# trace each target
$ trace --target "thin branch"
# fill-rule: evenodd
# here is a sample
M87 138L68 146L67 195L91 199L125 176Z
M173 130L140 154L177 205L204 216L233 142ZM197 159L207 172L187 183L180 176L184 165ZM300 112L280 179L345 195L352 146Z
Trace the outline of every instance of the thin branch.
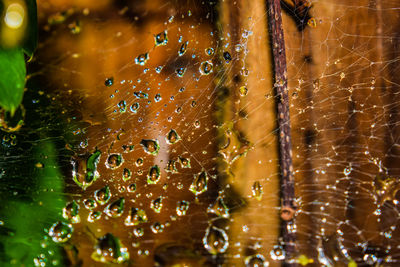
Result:
M295 253L295 233L291 230L294 223L295 204L294 199L295 197L292 159L291 134L289 108L289 101L287 85L287 70L284 35L282 26L282 22L280 0L267 0L268 16L268 20L272 50L274 69L274 85L276 92L277 116L277 120L279 131L280 175L281 173L281 205L282 231L281 233L286 257L285 266L294 266L298 264L294 261Z

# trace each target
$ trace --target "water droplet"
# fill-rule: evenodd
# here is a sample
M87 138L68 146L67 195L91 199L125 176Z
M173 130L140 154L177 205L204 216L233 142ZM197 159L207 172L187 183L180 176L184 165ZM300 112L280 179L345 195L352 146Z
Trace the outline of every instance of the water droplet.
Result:
M313 81L313 88L315 91L319 91L320 87L320 81L321 80L317 79Z
M96 200L91 199L87 199L83 201L85 208L90 210L96 208L97 206L96 202L94 201Z
M286 83L284 79L280 78L275 82L274 87L283 87L285 84Z
M182 216L186 215L187 210L188 210L190 202L186 201L182 200L184 201L178 201L177 203L176 212L178 216Z
M364 253L363 259L367 264L371 266L375 264L377 262L378 258L377 259L376 255L368 253L366 253L365 255Z
M173 144L179 141L180 139L180 137L175 130L171 129L167 135L166 139L167 143L172 144Z
M162 100L161 94L157 93L154 98L155 102L158 102Z
M181 45L181 46L178 52L178 55L181 56L185 54L187 49L188 43L190 42L186 41Z
M148 251L150 250L145 250L139 249L137 253L138 253L139 256L148 256L150 252ZM139 246L138 244L137 246Z
M136 102L137 103L133 103L130 107L130 111L133 113L137 113L138 110L140 106L140 104Z
M148 99L148 94L144 92L140 91L135 91L134 94L137 99ZM139 107L139 105L137 105L137 109L136 110L135 108L136 112ZM133 106L132 104L131 108L132 110L132 106Z
M39 256L34 258L34 265L37 267L42 267L46 266L46 264L48 260L44 254L40 254Z
M172 173L176 173L178 172L176 167L176 163L175 160L169 160L165 169L166 172Z
M138 158L135 163L137 167L138 165L138 167L141 166L142 166L144 161L143 158Z
M375 214L376 216L380 216L382 212L381 209L377 208L379 209L377 209L372 213Z
M126 191L126 187L122 185L119 185L117 189L118 189L118 192L122 193Z
M114 81L114 78L112 77L108 78L105 80L105 86L109 87L113 85Z
M117 106L119 107L120 114L121 113L127 112L126 111L126 102L127 101L123 100L119 102Z
M135 58L135 63L139 65L143 65L142 66L146 64L146 63L149 58L149 57L148 53L143 53L145 54L141 54Z
M124 198L120 198L107 206L104 211L108 216L113 218L120 217L122 214L124 210L125 200Z
M165 45L169 42L168 41L167 31L164 31L160 33L155 36L155 44L156 46Z
M270 255L273 260L284 260L285 258L285 253L282 247L283 246L275 245L271 251L270 250Z
M53 224L49 230L49 235L52 239L53 241L57 243L61 243L65 242L71 238L73 230L72 224L68 224L63 222L58 222L54 224Z
M263 193L263 188L259 181L258 181L254 182L254 183L252 187L252 194L255 199L259 201L261 201Z
M88 140L86 139L80 142L80 147L83 148L87 148L88 146Z
M236 46L235 44L235 50L236 52L240 52L242 49L242 45L241 44L237 44Z
M73 200L73 201L69 203L64 207L63 212L63 217L66 219L71 221L71 223L79 223L80 221L79 210L79 206L75 200Z
M129 258L129 254L126 247L124 247L118 238L109 233L106 234L106 235L98 239L97 243L95 247L95 250L92 254L92 258L96 261L104 263L121 263L127 261Z
M111 193L109 187L107 186L104 187L98 190L94 193L96 201L101 205L105 204L109 201L111 197Z
M123 152L126 153L132 152L134 149L134 145L122 145Z
M161 176L160 171L160 167L159 169L158 165L153 165L149 170L149 172L147 176L147 183L150 184L155 184L159 181Z
M5 134L2 139L2 145L7 148L9 148L16 145L17 144L17 140L15 135L13 134L7 135L9 134ZM35 164L35 167L39 168L43 168L45 166L41 163L39 162Z
M210 213L217 215L218 217L229 218L229 210L225 203L224 202L223 198L220 196L218 196L214 203L208 207L207 212Z
M344 169L343 172L345 176L347 176L351 173L352 169L351 167L348 167Z
M134 226L138 225L142 223L146 223L148 220L146 213L144 210L135 208L131 208L129 215L125 220L125 225L128 226Z
M185 75L186 68L182 67L181 67L177 69L176 68L176 73L178 77L183 77L184 73Z
M269 266L269 264L261 254L255 254L257 255L252 255L245 258L245 266L248 267L265 267Z
M97 166L100 159L101 153L98 149L94 153L88 156L82 156L73 158L71 162L72 166L72 175L74 182L84 190L94 182L99 176L99 174L97 170Z
M224 58L226 63L229 63L232 59L232 58L229 52L225 51L224 53L223 51L223 58Z
M239 92L240 96L246 96L248 92L248 90L246 86L242 86L239 88Z
M134 235L137 237L142 237L144 234L144 229L142 228L135 228L133 231Z
M137 187L135 183L131 184L128 186L128 192L130 192L131 193L136 191Z
M373 188L379 205L383 205L386 201L392 201L396 199L396 195L399 190L400 190L400 186L399 179L398 179L394 177L388 177L384 174L382 173L378 173L375 178L373 182Z
M207 75L213 72L213 64L209 61L205 61L203 62L202 62L199 68L200 73L203 75Z
M145 152L152 155L157 155L159 150L160 149L159 144L157 140L149 139L142 139L140 143L143 147Z
M159 66L155 68L156 73L161 73L161 72L163 68L163 66Z
M126 181L130 179L131 177L131 172L128 168L124 168L122 177L124 181Z
M179 162L181 166L181 168L191 168L190 160L189 158L179 157Z
M107 168L114 170L115 169L119 168L123 162L123 160L122 155L118 153L113 153L115 154L110 154L107 159L105 164Z
M87 219L89 222L93 222L99 220L101 218L101 214L103 214L99 211L91 211L88 216L88 219Z
M205 52L208 56L212 56L214 53L214 49L210 47L206 49L205 48Z
M317 24L317 22L315 18L310 18L307 22L308 25L313 28L316 28Z
M196 176L195 177L189 189L189 190L197 196L198 195L206 191L207 190L208 176L206 172L204 171L202 171Z
M228 238L228 236L224 230L218 228L213 226L209 226L206 231L205 235L203 238L203 244L206 250L211 254L216 255L214 254L224 253L227 249L229 245Z
M158 222L156 222L150 226L151 229L154 234L163 232L164 228L164 225Z
M68 27L70 30L72 34L78 34L80 33L82 28L81 29L81 24L79 20L75 20L77 21L74 21L68 25Z
M387 231L383 232L384 237L388 239L391 239L393 235L393 232L391 231Z
M151 203L150 207L155 211L153 212L160 213L163 206L162 202L163 198L161 197L154 199Z

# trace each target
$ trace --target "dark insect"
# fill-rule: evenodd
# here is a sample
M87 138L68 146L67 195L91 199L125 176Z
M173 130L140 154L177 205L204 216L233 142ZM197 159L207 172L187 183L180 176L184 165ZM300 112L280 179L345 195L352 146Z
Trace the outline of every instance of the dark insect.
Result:
M283 10L293 18L296 24L299 31L300 31L304 30L308 23L308 22L311 18L309 12L312 6L309 0L281 0L281 5Z

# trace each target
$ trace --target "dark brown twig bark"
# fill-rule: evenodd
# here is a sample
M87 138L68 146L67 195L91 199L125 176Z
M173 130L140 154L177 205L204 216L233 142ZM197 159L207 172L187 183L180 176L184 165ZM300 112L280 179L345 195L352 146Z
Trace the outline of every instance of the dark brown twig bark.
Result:
M279 131L280 175L281 173L281 210L282 228L281 233L286 257L285 266L293 266L297 265L295 261L295 233L291 230L294 223L295 204L294 200L295 196L292 160L291 135L289 108L289 101L287 83L287 69L285 49L284 35L282 26L282 22L280 0L267 0L268 16L268 22L269 26L274 68L274 85L276 92L277 116L277 120Z

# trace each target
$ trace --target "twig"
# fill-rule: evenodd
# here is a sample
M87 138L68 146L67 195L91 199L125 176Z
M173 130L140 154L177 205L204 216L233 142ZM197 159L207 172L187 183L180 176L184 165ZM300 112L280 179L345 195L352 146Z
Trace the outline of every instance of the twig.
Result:
M291 135L289 108L289 101L287 85L287 68L285 50L285 44L282 23L280 0L267 0L268 16L268 21L272 46L272 50L274 69L274 85L276 92L277 116L277 120L279 131L279 143L281 182L281 208L282 228L281 233L286 257L285 266L297 266L294 260L295 254L295 234L290 228L294 223L294 215L296 207L294 201L295 196L292 160Z

